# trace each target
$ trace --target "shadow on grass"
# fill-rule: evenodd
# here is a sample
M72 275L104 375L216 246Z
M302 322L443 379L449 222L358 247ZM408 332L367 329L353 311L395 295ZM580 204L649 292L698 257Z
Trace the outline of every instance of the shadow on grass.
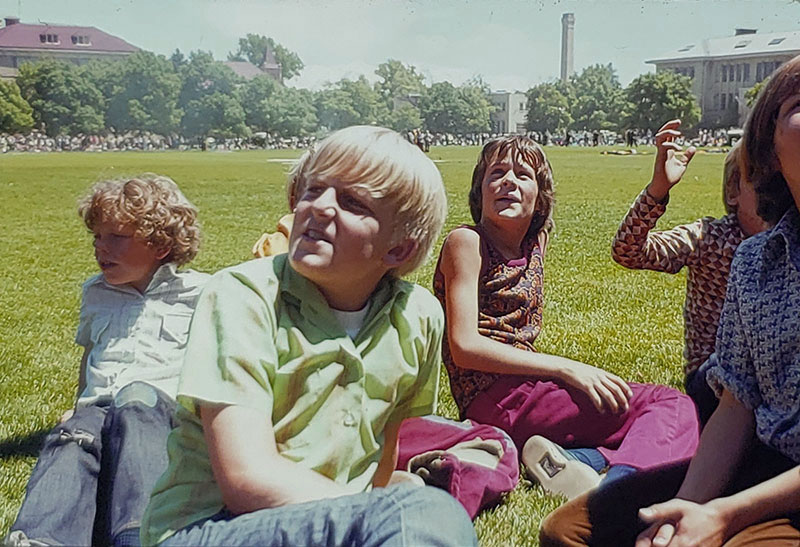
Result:
M0 460L16 457L37 456L43 444L44 439L50 430L43 428L24 435L18 435L7 438L0 441Z

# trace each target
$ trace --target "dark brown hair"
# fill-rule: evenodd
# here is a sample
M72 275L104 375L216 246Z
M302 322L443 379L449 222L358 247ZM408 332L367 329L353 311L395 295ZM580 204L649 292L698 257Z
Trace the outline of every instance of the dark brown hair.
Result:
M772 223L778 221L790 206L794 203L786 181L781 172L775 152L774 138L778 114L782 103L791 96L800 92L800 55L784 63L771 77L760 93L745 126L742 159L745 178L752 183L758 199L757 213L766 221Z
M552 217L554 202L553 180L552 169L540 145L531 138L524 136L506 136L491 140L485 144L473 172L471 188L469 194L469 205L472 218L477 225L480 221L482 214L482 184L487 167L500 159L504 158L511 152L513 158L518 158L526 163L533 169L538 187L534 213L527 233L529 237L537 236L542 230L550 230L552 226Z

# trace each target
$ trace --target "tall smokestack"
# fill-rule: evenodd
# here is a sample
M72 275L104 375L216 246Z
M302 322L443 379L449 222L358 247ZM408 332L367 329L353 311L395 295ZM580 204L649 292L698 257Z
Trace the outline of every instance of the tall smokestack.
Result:
M561 59L561 81L565 83L568 82L569 78L574 72L574 28L575 18L573 13L564 13L561 20L562 24Z

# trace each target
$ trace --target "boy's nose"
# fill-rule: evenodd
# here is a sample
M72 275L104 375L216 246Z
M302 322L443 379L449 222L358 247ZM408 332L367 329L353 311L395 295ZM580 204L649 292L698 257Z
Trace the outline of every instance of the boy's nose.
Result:
M314 213L320 216L331 217L335 212L335 207L337 203L335 188L329 187L319 194L313 202L312 205Z

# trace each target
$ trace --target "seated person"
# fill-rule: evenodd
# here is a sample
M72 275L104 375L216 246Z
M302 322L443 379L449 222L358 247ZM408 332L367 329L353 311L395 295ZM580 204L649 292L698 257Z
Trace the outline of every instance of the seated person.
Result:
M705 423L717 405L717 398L705 382L705 371L715 360L712 356L717 328L724 300L731 263L735 250L743 240L766 229L767 225L757 214L753 185L741 177L739 143L732 148L725 159L723 182L723 200L727 214L719 219L704 217L692 223L657 232L650 232L665 211L671 188L680 182L695 151L691 146L682 157L679 153L681 148L675 141L680 135L680 120L672 120L663 125L655 137L658 149L652 180L639 195L622 222L612 244L612 258L626 268L653 270L675 274L686 266L688 270L684 314L685 389L697 405L701 422ZM700 367L711 358L706 367Z
M779 67L762 90L746 124L743 148L743 173L755 186L759 213L767 222L778 222L773 228L743 241L735 253L715 346L717 361L708 371L708 380L720 397L719 405L704 428L697 453L689 464L669 466L618 482L615 487L582 496L559 508L544 521L540 535L542 545L634 545L638 547L778 545L800 545L800 350L800 163L800 55Z
M147 175L139 178L103 182L95 185L79 207L79 213L94 236L94 254L102 272L84 283L76 343L84 347L75 409L65 412L59 425L49 434L28 483L26 495L7 542L24 545L33 541L48 544L74 545L138 543L138 527L154 483L167 466L166 439L171 428L175 394L191 316L200 291L209 276L191 270L177 271L177 267L188 263L197 253L200 237L196 208L186 199L172 180L162 176Z
M441 178L432 162L395 132L378 127L358 126L340 130L323 141L309 158L299 185L288 253L252 261L217 272L201 295L191 328L178 396L177 424L168 441L169 466L155 486L141 526L144 545L475 545L477 540L466 512L453 498L436 488L406 484L389 485L397 455L397 432L403 418L432 413L436 403L443 318L440 306L426 289L398 279L424 262L443 225L447 202Z

